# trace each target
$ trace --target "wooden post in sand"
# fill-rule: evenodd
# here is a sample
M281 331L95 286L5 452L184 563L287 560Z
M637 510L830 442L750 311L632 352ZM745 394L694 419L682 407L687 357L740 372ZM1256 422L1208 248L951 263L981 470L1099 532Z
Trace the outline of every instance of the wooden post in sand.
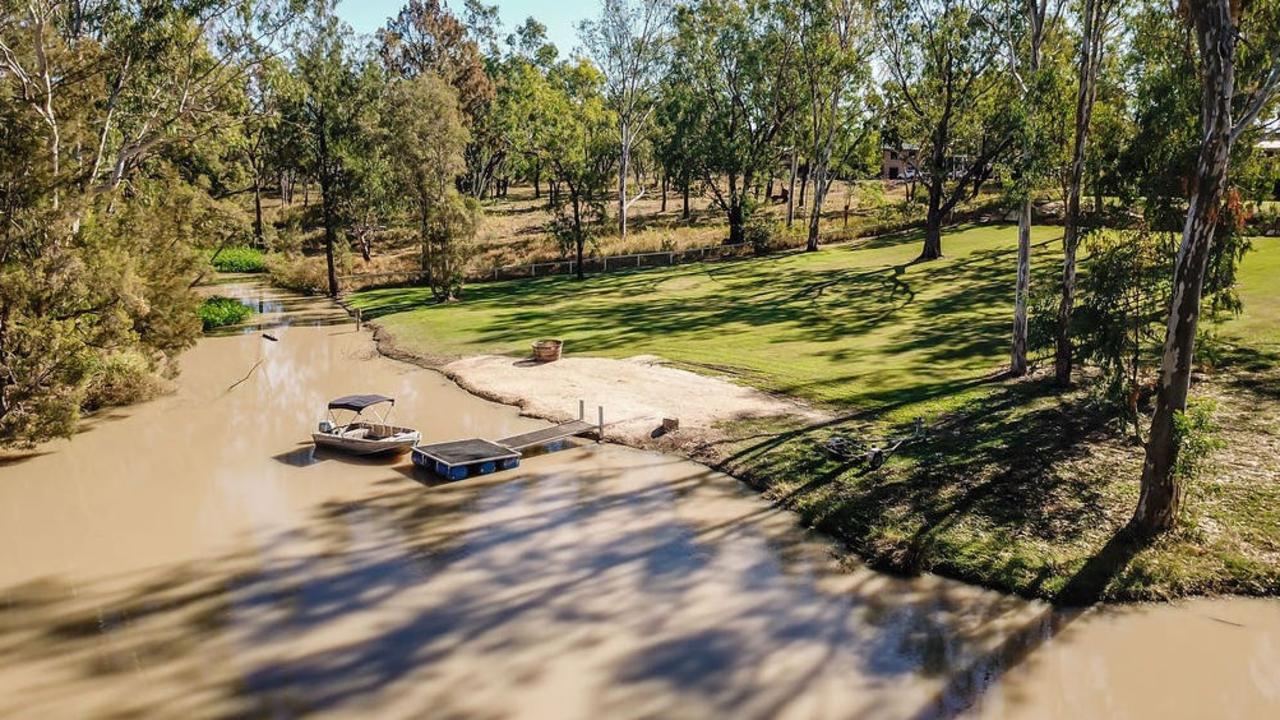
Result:
M362 311L358 307L355 311L355 320L356 330L359 331L362 327Z
M598 416L597 439L598 442L602 442L604 437L604 413L603 406L598 406Z

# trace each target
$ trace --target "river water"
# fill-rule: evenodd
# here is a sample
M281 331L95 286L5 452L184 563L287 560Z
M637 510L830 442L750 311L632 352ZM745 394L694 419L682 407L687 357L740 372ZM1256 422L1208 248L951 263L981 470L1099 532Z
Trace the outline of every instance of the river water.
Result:
M836 563L830 546L729 477L673 457L590 443L528 460L518 471L440 485L415 472L407 459L359 461L315 454L307 440L330 396L375 391L398 397L396 417L433 440L504 436L544 425L462 392L438 374L379 357L369 338L329 304L242 284L231 289L258 305L276 343L253 331L202 340L186 357L175 394L92 419L76 437L0 467L0 716L42 718L363 716L453 718L924 718L964 716L1022 718L1280 717L1280 600L1228 599L1062 611L935 577L896 578Z

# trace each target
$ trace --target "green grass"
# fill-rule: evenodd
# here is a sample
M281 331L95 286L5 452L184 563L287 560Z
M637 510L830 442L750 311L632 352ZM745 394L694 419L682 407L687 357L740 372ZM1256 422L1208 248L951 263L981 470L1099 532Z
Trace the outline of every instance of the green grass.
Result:
M247 319L252 313L252 309L235 299L222 296L216 296L205 299L198 311L205 331L238 324Z
M468 286L462 303L434 306L426 289L390 289L356 293L351 302L385 326L401 344L433 356L527 352L529 342L545 335L564 338L567 352L612 357L655 354L678 363L728 372L767 390L789 394L825 406L904 404L951 395L1002 366L1011 317L1014 227L972 227L950 234L944 242L946 261L912 265L921 245L917 234L831 247L817 253L792 253L773 257L590 277L582 283L567 277ZM1034 236L1041 275L1056 268L1058 228L1037 228Z
M211 256L211 262L216 270L220 272L259 273L267 271L266 258L263 252L255 248L242 246L224 248Z
M684 365L733 374L738 380L837 410L837 421L813 426L757 421L723 428L732 438L702 458L743 478L811 524L839 538L875 565L901 571L930 570L1018 593L1066 601L1151 599L1206 592L1280 594L1280 441L1280 295L1272 287L1280 266L1280 240L1258 238L1238 277L1246 312L1218 328L1227 346L1219 372L1197 383L1193 394L1215 398L1227 441L1207 480L1190 486L1183 529L1149 544L1133 543L1122 531L1136 502L1143 451L1097 407L1087 387L1063 394L1044 381L1004 381L1010 321L1016 233L1012 226L961 227L944 237L945 260L916 265L920 236L911 233L805 253L592 277L581 283L565 277L469 286L462 302L436 306L421 288L361 292L351 299L409 349L435 358L487 352L525 355L530 341L545 336L563 337L568 352L615 357L652 353ZM902 434L914 416L925 416L933 427L927 440L906 447L879 470L834 460L822 448L833 433L876 442ZM1059 229L1036 228L1034 281L1039 287L1057 281Z
M1237 278L1239 294L1244 305L1244 311L1242 315L1223 324L1220 331L1236 338L1246 345L1280 350L1280 293L1277 289L1277 284L1280 280L1280 238L1270 237L1257 237L1252 239L1253 249L1245 256L1238 270Z

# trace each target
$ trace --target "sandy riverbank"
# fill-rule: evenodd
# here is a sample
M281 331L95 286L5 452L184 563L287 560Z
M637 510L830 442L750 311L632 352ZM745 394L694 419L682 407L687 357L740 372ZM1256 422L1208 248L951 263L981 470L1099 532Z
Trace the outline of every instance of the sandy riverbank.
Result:
M390 357L439 370L465 390L486 399L518 407L526 415L558 422L575 418L580 399L587 404L587 420L596 420L596 407L604 406L607 440L645 449L681 450L692 456L698 448L724 437L727 423L745 420L787 417L815 423L830 419L828 414L794 400L775 396L720 378L674 367L657 356L637 356L625 359L568 356L552 363L537 363L527 358L487 355L453 359L424 356L406 350L384 329L373 323L379 351ZM679 429L669 434L660 431L664 419L678 419Z

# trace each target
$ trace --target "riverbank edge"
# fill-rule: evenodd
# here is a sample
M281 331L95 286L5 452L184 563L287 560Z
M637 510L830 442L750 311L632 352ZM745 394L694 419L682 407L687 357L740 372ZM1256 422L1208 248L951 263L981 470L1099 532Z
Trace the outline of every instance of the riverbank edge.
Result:
M1084 602L1071 601L1029 588L992 582L990 577L965 571L965 567L938 561L925 568L896 564L891 558L879 557L861 550L856 539L805 522L801 514L787 504L768 497L769 484L759 474L730 462L731 456L715 452L718 438L705 434L684 434L678 443L671 435L644 442L624 442L617 438L602 438L601 442L611 442L639 450L672 454L732 478L758 494L773 506L790 514L799 526L816 533L828 541L841 564L853 561L883 572L901 577L917 576L924 572L984 589L1030 600L1046 602L1058 607L1084 607L1098 605L1124 606L1151 603L1165 604L1184 598L1230 596L1231 593L1190 593L1174 596L1136 594L1119 597L1091 598ZM370 330L376 352L387 358L439 373L464 391L480 399L517 408L522 415L553 422L565 419L528 411L526 404L466 383L447 369L447 364L459 358L451 356L435 356L410 350L397 342L393 334L375 320L362 321L362 328ZM354 319L356 310L342 296L335 302ZM1252 596L1240 592L1241 597Z

